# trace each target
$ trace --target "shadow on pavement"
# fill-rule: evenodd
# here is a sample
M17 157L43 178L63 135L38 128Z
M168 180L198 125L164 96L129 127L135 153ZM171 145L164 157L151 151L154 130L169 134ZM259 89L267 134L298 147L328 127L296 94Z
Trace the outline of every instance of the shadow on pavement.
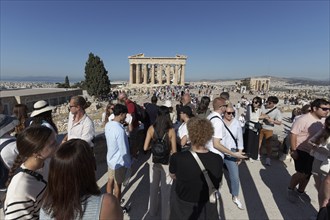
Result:
M245 202L245 205L249 219L269 219L269 218L265 209L261 198L259 194L259 191L256 186L252 176L246 164L246 162L242 162L239 167L239 174L241 182L242 194L244 198Z
M273 207L279 210L284 219L297 219L297 213L299 213L298 217L299 216L306 216L306 220L307 219L317 212L313 206L310 202L303 202L299 200L295 203L290 202L287 197L287 190L291 176L286 168L286 166L283 162L276 160L272 160L272 166L265 166L265 169L260 169L260 176L265 185L269 188L272 194L273 199L277 206L278 207Z

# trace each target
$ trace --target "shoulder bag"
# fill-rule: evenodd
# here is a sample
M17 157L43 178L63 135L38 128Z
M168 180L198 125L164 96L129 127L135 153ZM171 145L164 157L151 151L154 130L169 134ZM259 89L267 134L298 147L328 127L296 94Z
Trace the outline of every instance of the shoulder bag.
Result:
M203 174L208 186L209 190L209 202L213 204L217 203L216 204L217 206L217 210L218 218L219 220L221 219L220 212L220 192L214 186L209 176L207 171L204 166L197 154L197 153L191 150L190 151L190 152L193 156L198 164Z

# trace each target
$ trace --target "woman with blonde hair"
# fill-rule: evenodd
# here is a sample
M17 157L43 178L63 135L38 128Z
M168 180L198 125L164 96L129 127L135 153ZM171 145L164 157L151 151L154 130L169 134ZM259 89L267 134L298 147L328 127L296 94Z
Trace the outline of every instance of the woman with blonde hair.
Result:
M226 135L222 141L224 146L233 152L238 152L242 153L243 149L243 139L242 130L239 122L234 115L235 111L232 105L229 103L224 114L223 121L224 122ZM241 202L238 197L240 181L239 176L239 171L238 167L241 162L241 160L233 157L229 155L225 154L224 157L224 161L225 167L228 172L230 181L230 191L232 195L232 200L239 209L243 209L243 206Z

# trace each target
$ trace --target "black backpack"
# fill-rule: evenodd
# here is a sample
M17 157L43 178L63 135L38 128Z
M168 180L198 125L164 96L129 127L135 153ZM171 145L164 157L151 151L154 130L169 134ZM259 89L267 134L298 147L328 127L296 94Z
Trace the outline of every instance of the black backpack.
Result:
M135 116L136 120L142 122L144 125L147 121L147 114L145 109L140 105L135 102L133 102L135 107Z
M154 140L152 146L151 145L151 150L153 158L152 159L153 163L158 163L166 165L169 163L170 152L170 148L168 142L165 141L165 138L167 133L164 134L162 138L160 138L156 130L154 128L155 137L156 135L156 140Z

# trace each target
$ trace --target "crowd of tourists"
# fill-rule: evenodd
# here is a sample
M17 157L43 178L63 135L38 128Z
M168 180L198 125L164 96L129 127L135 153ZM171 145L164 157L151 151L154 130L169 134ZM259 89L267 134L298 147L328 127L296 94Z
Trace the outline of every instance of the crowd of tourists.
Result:
M61 143L57 143L58 129L52 118L53 107L43 100L36 102L29 117L27 107L22 104L16 105L11 116L4 114L0 104L0 122L1 172L0 191L5 197L2 201L5 219L123 219L123 212L130 211L122 203L122 186L126 184L132 174L131 165L140 159L139 154L150 154L149 165L150 188L148 210L149 216L158 216L162 219L219 219L219 205L223 174L227 172L230 182L229 187L233 203L241 210L246 209L239 195L240 182L239 165L246 160L254 163L261 160L267 167L272 165L272 140L275 127L282 124L282 113L278 107L279 99L275 96L269 96L265 99L256 96L249 100L242 96L244 102L232 103L228 92L223 92L217 97L211 97L211 87L199 88L198 94L191 95L188 88L178 86L177 88L165 87L155 91L148 91L150 101L138 106L125 91L114 93L102 116L107 149L106 161L108 166L106 192L102 194L96 183L95 171L97 167L93 150L95 146L95 130L93 121L85 111L90 105L83 96L72 96L69 103L67 132ZM296 171L292 176L287 189L289 201L293 203L300 199L305 200L310 199L305 190L311 176L315 178L315 186L318 192L319 211L318 220L326 216L329 208L330 190L330 102L324 99L315 99L292 118L293 123L290 132L283 142L283 156L291 155L294 161ZM264 158L262 146L266 146L266 155ZM158 100L163 100L165 105L158 105ZM172 106L175 99L180 103Z

